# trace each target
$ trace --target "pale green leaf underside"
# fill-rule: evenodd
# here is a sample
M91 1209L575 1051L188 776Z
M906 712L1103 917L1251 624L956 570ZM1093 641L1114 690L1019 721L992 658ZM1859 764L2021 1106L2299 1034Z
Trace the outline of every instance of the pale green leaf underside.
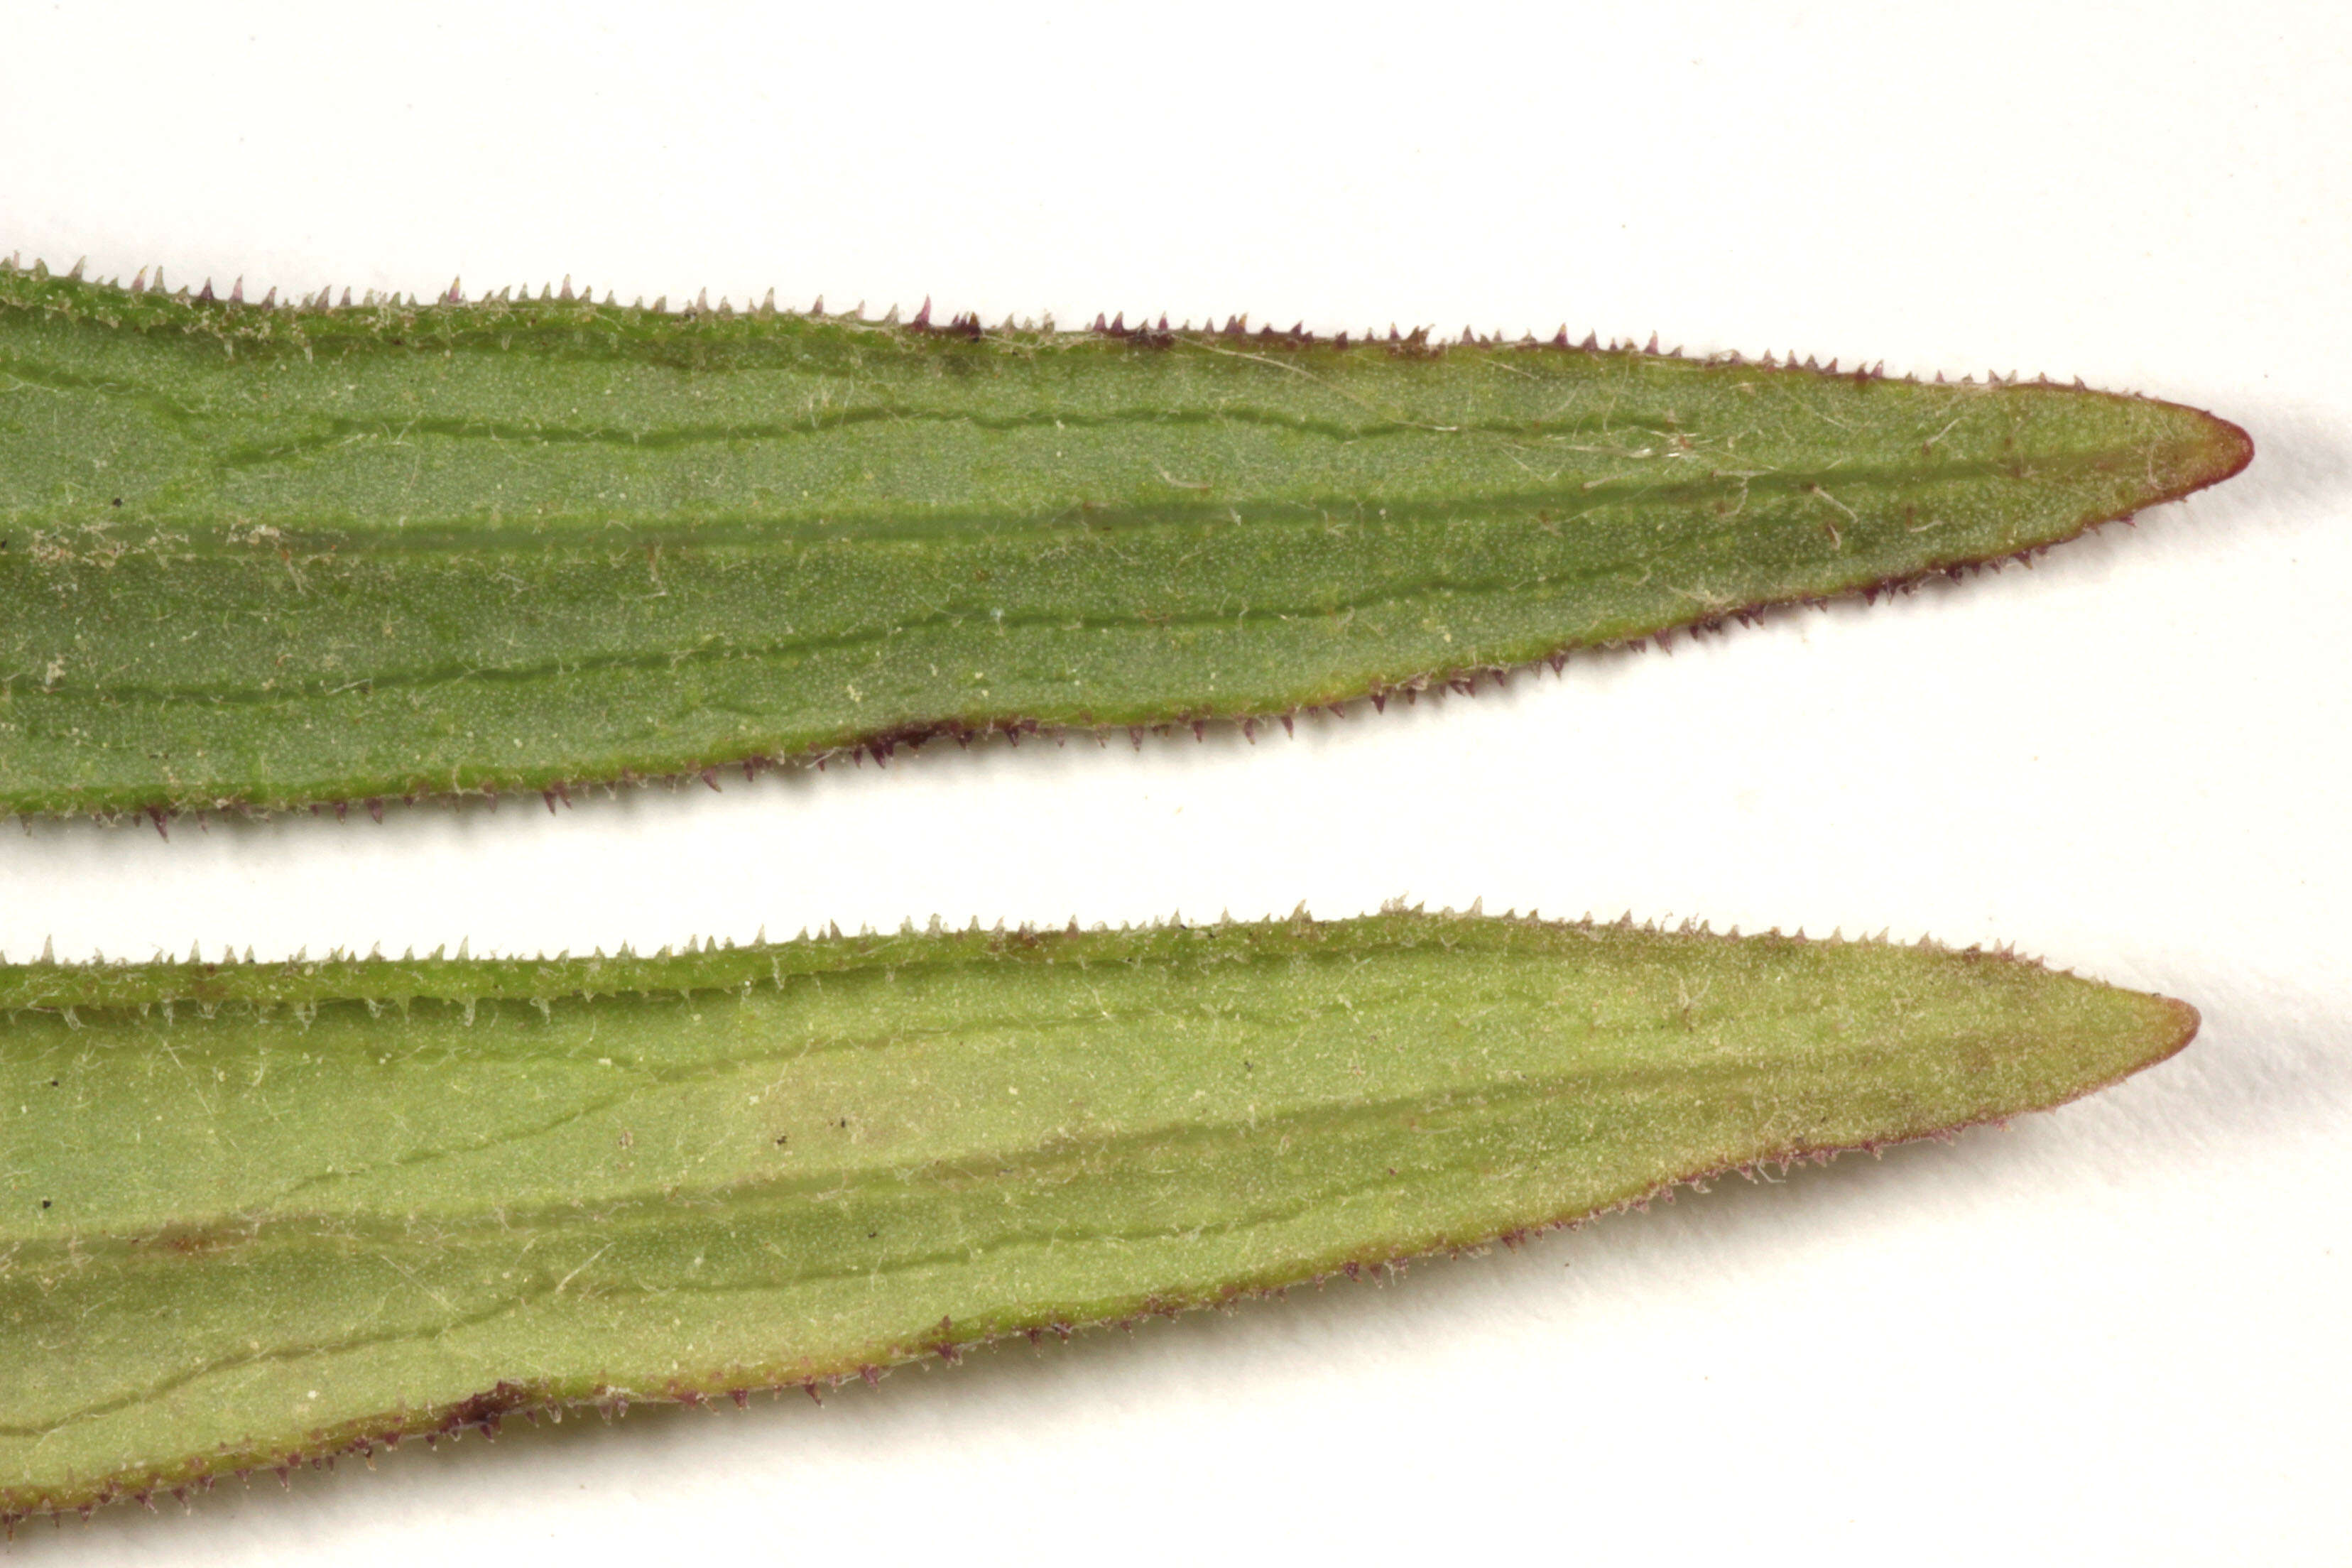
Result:
M2170 1054L2195 1030L2191 1009L1988 953L1393 913L1366 920L1048 935L982 933L837 939L647 959L0 968L0 1515L74 1506L561 1402L682 1397L824 1380L993 1336L1172 1310L1578 1218L1707 1172L1921 1135L2063 1101Z
M778 314L667 316L576 300L294 311L172 298L0 271L0 810L29 812L283 805L607 781L1009 725L1123 726L1286 712L1457 672L1496 669L1781 602L1855 591L2038 548L2235 472L2251 449L2235 426L2176 405L2045 385L1944 385L1537 344L1392 345L1207 333L953 333Z

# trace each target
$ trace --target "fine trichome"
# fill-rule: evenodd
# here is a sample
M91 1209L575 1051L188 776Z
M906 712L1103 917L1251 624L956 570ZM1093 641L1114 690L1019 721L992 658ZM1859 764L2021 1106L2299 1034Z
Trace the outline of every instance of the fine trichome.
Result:
M1510 668L1790 602L1871 590L2039 549L2235 473L2252 449L2237 427L2184 406L2046 384L1949 384L1551 342L1145 328L1066 332L701 306L675 314L577 297L278 304L55 277L0 268L0 812L109 812L287 805L569 786L1034 726L1118 728L1266 717Z
M987 1340L1171 1311L1570 1222L1706 1173L1913 1138L2066 1101L2170 1055L2195 1032L2192 1009L1984 952L1395 912L1353 921L856 936L646 957L0 966L0 1518L92 1506L582 1403L711 1399L839 1379Z

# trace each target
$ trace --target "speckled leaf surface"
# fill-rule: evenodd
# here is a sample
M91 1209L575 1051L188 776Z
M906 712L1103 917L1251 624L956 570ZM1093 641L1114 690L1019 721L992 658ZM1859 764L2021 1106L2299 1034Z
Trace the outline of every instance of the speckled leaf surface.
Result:
M1942 384L1552 342L1325 340L1246 329L1058 332L698 308L674 314L574 299L294 307L140 292L16 268L0 278L0 810L26 813L279 806L448 793L551 789L1014 727L1129 727L1280 714L1706 624L1770 604L1853 593L2038 549L2236 472L2252 450L2236 426L2180 405L2046 384Z
M2195 1032L2193 1010L1990 952L1398 912L1360 920L1061 933L904 933L621 958L6 967L0 984L0 1515L72 1508L580 1402L703 1398L839 1378L1007 1333L1049 1331L1207 1303L1571 1221L1708 1173L1910 1138L2064 1101L2172 1054Z

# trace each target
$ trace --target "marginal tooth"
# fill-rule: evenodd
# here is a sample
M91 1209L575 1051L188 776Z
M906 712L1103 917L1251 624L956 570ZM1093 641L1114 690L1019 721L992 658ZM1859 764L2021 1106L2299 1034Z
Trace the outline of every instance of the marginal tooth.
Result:
M572 283L571 275L567 274L563 277L561 289L558 298L564 300L569 300L574 298Z

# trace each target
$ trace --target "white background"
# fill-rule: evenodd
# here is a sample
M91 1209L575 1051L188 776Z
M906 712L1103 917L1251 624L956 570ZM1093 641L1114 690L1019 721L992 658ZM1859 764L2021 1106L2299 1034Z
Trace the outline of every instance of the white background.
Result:
M2337 4L1894 6L1836 5L1174 9L652 7L10 6L0 23L0 247L110 276L163 261L175 281L474 291L571 275L621 296L727 294L1091 320L1097 310L1612 334L1948 372L2040 371L2210 406L2251 428L2261 454L2242 479L2014 570L1649 653L1259 738L935 748L892 764L588 800L557 818L531 800L328 821L0 827L0 948L17 955L455 944L504 953L921 919L1061 921L1369 910L1384 899L1995 942L2200 1005L2207 1029L2184 1056L2095 1100L1997 1130L1698 1195L1496 1255L1033 1352L1025 1347L738 1415L646 1411L210 1497L188 1518L121 1510L18 1542L23 1562L566 1560L1248 1558L1277 1549L1650 1562L1734 1552L1747 1561L2342 1561L2352 1529L2352 834L2346 777L2352 610L2352 29Z

